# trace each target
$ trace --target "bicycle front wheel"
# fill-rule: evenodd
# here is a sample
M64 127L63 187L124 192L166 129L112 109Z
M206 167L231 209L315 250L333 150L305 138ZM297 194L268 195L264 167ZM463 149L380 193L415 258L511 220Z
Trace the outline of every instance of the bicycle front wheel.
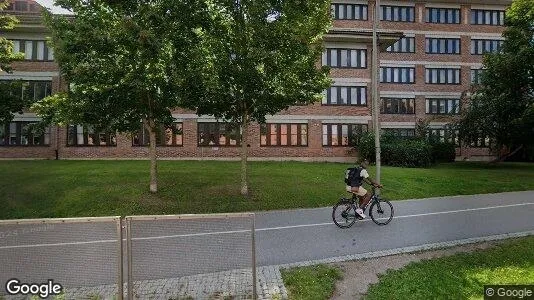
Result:
M369 213L372 220L378 225L387 225L392 219L394 214L394 210L392 204L388 200L380 199L377 201L373 202L369 209Z
M356 212L356 208L351 202L345 201L341 201L333 207L332 218L334 222L338 227L343 228L348 228L352 226L355 222L357 217Z

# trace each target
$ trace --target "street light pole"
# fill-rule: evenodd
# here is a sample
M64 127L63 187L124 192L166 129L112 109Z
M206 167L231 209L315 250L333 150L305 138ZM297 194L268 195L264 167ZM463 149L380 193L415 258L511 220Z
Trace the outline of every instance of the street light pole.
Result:
M372 96L373 108L372 112L373 120L373 124L375 140L376 158L376 181L380 183L381 173L381 158L380 135L380 125L379 118L380 108L379 104L380 98L378 94L379 71L378 44L378 38L377 31L380 18L380 0L376 0L375 4L373 22L373 32L372 37L373 41L372 58L372 74L371 78L372 86Z

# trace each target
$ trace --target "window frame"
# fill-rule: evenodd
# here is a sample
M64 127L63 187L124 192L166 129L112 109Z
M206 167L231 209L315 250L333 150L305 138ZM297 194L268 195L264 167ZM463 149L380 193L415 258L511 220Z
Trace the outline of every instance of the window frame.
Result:
M360 135L368 131L369 129L367 124L351 123L322 123L322 133L321 137L322 147L352 147L356 146L352 142L350 138L354 132ZM347 144L343 146L343 139L345 138L343 135L343 126L347 126ZM335 146L332 142L334 137L333 134L333 129L334 125L336 129L337 140L337 144ZM325 146L325 136L327 142ZM324 130L326 126L326 134ZM355 127L358 130L354 130Z
M425 53L433 55L461 55L461 38L439 38L425 37ZM454 52L446 52L451 49L449 49L449 42L453 41L453 48ZM433 41L437 41L436 51L433 50ZM444 41L443 45L445 49L441 49L441 41Z
M107 131L101 132L96 132L92 126L76 125L68 124L66 132L67 137L66 142L66 147L117 147L117 134L110 131L106 132ZM91 144L93 145L88 144L90 135L95 135L93 136L97 138L98 144ZM71 128L75 128L74 139L74 144L70 144L71 132ZM106 142L105 146L99 142L101 135L104 135ZM78 139L80 135L83 137L83 144L78 144ZM82 131L78 133L78 129L81 127ZM94 133L89 133L91 129ZM115 140L113 143L113 139Z
M323 99L321 102L321 106L354 106L367 107L368 103L367 90L367 86L332 86L326 89L323 93ZM347 93L347 99L346 103L339 103L343 89L346 89ZM356 91L356 104L352 104L352 98L353 94L352 91L354 88ZM332 103L332 90L336 90L336 103ZM357 96L360 95L360 97Z
M415 113L415 98L390 97L381 97L381 114L402 115L414 115ZM393 106L393 101L394 101L398 102L396 107L398 108L396 112L387 111L387 103L391 101L391 106ZM407 108L405 113L401 112L400 111L401 105L400 105L405 99L407 103L405 108ZM410 105L409 106L410 101L411 103L412 110L407 109ZM413 111L411 112L408 111Z
M386 51L388 53L414 53L416 52L415 41L415 37L403 37L396 42L392 45L387 48ZM405 49L407 49L407 51L402 51L403 45L406 45ZM395 49L397 45L398 50L396 51ZM403 42L406 41L405 43ZM413 50L411 51L408 50Z
M424 112L428 115L459 115L461 111L462 106L461 101L461 99L447 98L427 98L425 99L426 103L426 112ZM450 101L454 101L450 107L454 108L454 112L449 112L449 103ZM436 112L433 112L432 106L433 108L433 106L434 101L436 104ZM440 112L441 107L445 108L445 112ZM443 106L440 104L443 103ZM457 107L453 106L457 105Z
M462 83L462 75L461 68L433 68L425 67L425 84L451 85L461 85ZM453 79L457 78L457 82L448 82L449 76L449 71L453 70ZM436 73L436 78L437 78L436 82L432 82L432 81L434 77L432 74L433 69L434 70L438 73ZM443 71L445 75L443 79L444 81L445 82L441 82L442 77L441 74ZM454 76L457 74L459 76Z
M25 126L38 123L39 122L25 121L12 121L4 124L0 124L0 126L4 132L4 136L3 139L0 135L0 147L51 147L51 128L49 127L46 128L42 135L35 136L31 133L24 134L23 129L24 131ZM16 143L14 144L11 143L11 124L15 124L15 137ZM21 144L22 138L26 136L28 144ZM36 137L40 140L39 144L34 144ZM48 143L45 142L48 138Z
M416 82L416 68L414 67L380 67L379 71L380 73L380 83L399 84L415 84ZM402 81L403 76L403 70L406 70L407 77L408 81ZM387 81L388 75L388 70L391 69L391 81ZM399 80L398 82L394 81L395 77L395 70L397 70L397 72ZM413 70L413 81L409 80L412 79L410 75L412 70Z
M173 126L176 127L180 126L180 128L175 128L160 126L159 131L159 137L156 133L156 147L183 147L183 122L173 122ZM149 140L149 132L142 123L140 128L137 133L137 134L132 136L132 147L147 147L150 145ZM166 130L168 129L173 130L177 130L181 131L181 134L177 134L173 132L172 137L172 144L166 144ZM181 143L177 143L177 135L181 135ZM136 137L140 142L136 144L135 141ZM159 138L159 143L157 142Z
M410 6L388 5L380 5L380 21L393 22L398 22L415 23L415 19L416 19L415 15L416 11L414 6ZM403 14L405 11L406 15L405 20L403 20ZM390 16L388 19L388 11Z
M498 26L504 26L505 24L506 13L502 10L475 9L471 9L470 16L470 25L475 25ZM495 13L497 16L497 24L493 24L493 16ZM489 18L487 17L489 13Z
M309 134L308 123L260 123L260 147L309 147ZM286 145L282 145L282 126L285 126L286 130ZM292 144L292 139L296 134L296 140L297 144L295 145ZM297 131L295 135L292 131L292 127L297 126ZM302 143L303 135L303 128L305 131L305 144ZM272 144L272 138L275 137L276 141L275 145ZM274 134L272 131L273 126L277 127L276 128ZM263 137L265 137L265 144L263 141Z
M53 48L49 47L49 46L46 40L39 40L17 39L10 39L9 41L14 42L12 43L19 42L19 51L15 52L15 48L14 51L15 53L21 53L25 55L24 61L37 62L54 62L55 60ZM38 47L39 43L43 43L43 59L38 59ZM26 43L31 43L31 58L26 58ZM50 53L52 54L52 58L50 60Z
M367 21L369 13L367 4L358 4L338 3L331 3L331 13L333 10L332 19L335 20L356 20ZM351 6L350 10L352 11L352 18L347 18L347 7ZM339 7L343 7L343 18L339 18ZM361 18L356 18L357 14ZM358 11L358 14L355 12Z
M331 67L329 68L344 69L367 69L367 59L368 61L367 53L367 49L338 48L326 48L322 55L322 65ZM342 66L342 59L343 59L342 55L343 51L347 51L346 60L347 58L347 66ZM356 66L352 66L352 51L356 51ZM332 65L332 51L336 51L335 59L336 61L336 65ZM361 64L363 58L363 65Z
M425 21L426 23L437 24L461 24L462 20L461 8L446 8L430 7L426 7L425 10ZM448 17L452 11L453 13L453 22L448 22ZM443 12L445 15L444 20L446 21L442 22L441 23L440 19ZM434 12L438 13L436 14L437 20L433 20L433 12Z
M227 137L233 133L232 130L236 131L240 131L238 124L234 124L222 122L197 122L197 147L237 147L241 146L241 132L239 132L237 139L235 139L236 143L235 145L231 145L231 139ZM213 127L215 129L213 133L208 132L209 135L213 134L214 138L215 144L209 144L209 139L207 144L201 144L201 134L204 133L201 129L202 126L209 128ZM225 139L225 144L220 144L221 135L224 135ZM225 126L222 131L221 126Z

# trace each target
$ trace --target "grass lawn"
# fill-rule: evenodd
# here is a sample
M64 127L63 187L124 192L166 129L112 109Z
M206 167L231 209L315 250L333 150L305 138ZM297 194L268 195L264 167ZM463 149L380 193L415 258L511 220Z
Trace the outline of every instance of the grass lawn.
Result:
M342 278L340 270L336 267L324 265L318 265L316 266L302 267L285 270L281 270L282 277L286 288L288 291L288 298L294 300L320 300L329 299L332 295L334 291L336 281Z
M483 286L493 284L534 284L534 236L510 241L494 248L470 253L462 253L440 258L413 263L399 270L391 271L380 277L380 281L369 289L367 299L484 299Z
M328 163L273 162L251 162L249 166L251 195L248 200L239 194L240 180L240 162L206 161L159 161L159 194L153 195L148 192L149 161L97 161L0 161L0 172L2 176L0 182L0 219L51 217L100 216L142 214L169 214L231 212L331 206L337 202L340 197L345 195L343 177L348 164ZM488 165L484 163L454 163L440 165L427 169L416 169L385 167L382 172L383 195L391 200L453 195L485 193L526 190L534 190L534 164L521 164L509 163L497 165ZM374 177L374 168L369 171Z

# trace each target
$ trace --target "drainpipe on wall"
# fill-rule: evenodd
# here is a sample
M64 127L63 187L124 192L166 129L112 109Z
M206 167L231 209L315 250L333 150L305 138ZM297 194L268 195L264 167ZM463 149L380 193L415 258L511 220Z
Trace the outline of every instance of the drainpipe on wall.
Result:
M59 127L56 123L56 136L55 141L56 139L55 152L55 160L59 160ZM61 74L59 74L58 79L58 90L62 89L61 88Z

